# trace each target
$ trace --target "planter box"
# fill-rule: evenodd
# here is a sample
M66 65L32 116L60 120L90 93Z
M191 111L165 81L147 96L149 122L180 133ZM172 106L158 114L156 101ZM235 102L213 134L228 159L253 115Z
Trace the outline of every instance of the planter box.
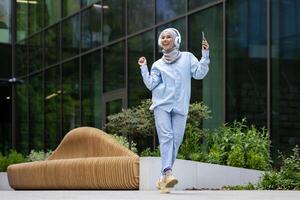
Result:
M179 182L174 188L178 190L193 189L219 189L225 186L232 185L230 186L239 185L246 185L249 183L256 184L259 180L263 173L263 171L240 168L206 163L193 161L183 160L177 159L174 166L173 174L178 178ZM156 182L160 176L161 161L159 157L140 157L140 183L139 190L156 190L155 185Z
M12 190L12 189L9 185L8 181L7 174L6 172L0 172L0 190Z

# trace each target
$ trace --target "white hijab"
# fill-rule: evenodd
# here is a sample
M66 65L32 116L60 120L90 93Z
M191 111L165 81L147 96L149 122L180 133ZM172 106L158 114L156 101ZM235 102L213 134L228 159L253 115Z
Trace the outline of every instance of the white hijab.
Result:
M163 49L162 51L163 53L162 59L164 62L169 64L174 62L181 57L181 52L179 50L180 42L179 44L178 40L176 44L175 38L178 37L177 33L171 28L167 28L160 33L158 41L160 47L163 48L161 44L161 39L163 35L163 34L168 33L170 34L173 40L173 47L167 51Z

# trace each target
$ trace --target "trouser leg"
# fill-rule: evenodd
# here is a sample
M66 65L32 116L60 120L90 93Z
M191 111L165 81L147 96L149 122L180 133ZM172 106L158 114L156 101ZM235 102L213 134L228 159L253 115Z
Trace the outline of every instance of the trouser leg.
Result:
M160 152L161 156L162 170L161 169L162 175L164 169L173 167L172 166L172 157L174 148L173 135L171 120L171 113L165 111L155 107L154 111L155 123L158 136L160 145Z
M171 166L173 166L177 156L179 148L183 140L186 124L187 119L187 115L183 115L172 112L171 113L171 118L172 120L171 125L172 123L173 139L174 144L173 146L172 161Z

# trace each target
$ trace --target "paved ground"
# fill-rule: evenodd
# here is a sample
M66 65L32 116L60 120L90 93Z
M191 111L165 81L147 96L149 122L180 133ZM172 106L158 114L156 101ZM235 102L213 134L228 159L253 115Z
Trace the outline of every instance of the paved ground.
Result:
M96 190L88 191L83 191L0 191L0 200L68 200L134 200L172 200L170 199L179 200L245 200L300 200L300 191L174 191L170 194L161 194L157 191L94 191Z

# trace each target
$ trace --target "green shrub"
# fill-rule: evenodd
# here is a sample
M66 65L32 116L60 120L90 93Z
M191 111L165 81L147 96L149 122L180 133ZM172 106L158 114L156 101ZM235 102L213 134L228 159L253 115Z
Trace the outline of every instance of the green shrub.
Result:
M151 148L146 148L145 150L141 152L141 156L146 156L144 157L148 156L155 157L159 157L160 155L160 151L159 147L157 148L156 148L153 150L149 149Z
M227 165L231 166L240 167L244 167L245 165L245 155L241 147L237 146L235 146L228 154Z
M135 153L137 153L136 143L132 142L129 146L129 143L126 137L117 135L115 134L110 135L119 143L127 148L128 148Z
M34 150L31 150L29 155L26 158L26 159L28 162L41 161L45 160L54 152L51 150L49 150L46 152L42 150L38 151Z
M258 185L260 189L290 189L288 190L294 189L299 190L300 188L300 163L299 148L297 145L293 150L293 154L287 157L282 155L279 157L282 159L283 163L279 171L274 171L266 172L262 178Z
M207 162L209 163L218 164L222 164L224 163L223 158L224 153L222 151L217 145L213 145L209 150L208 156L207 158Z
M11 150L9 154L6 156L2 156L2 154L0 154L0 170L1 172L5 172L7 171L7 167L12 164L23 163L21 162L26 162L26 161L23 155L19 153L18 154L15 150Z

